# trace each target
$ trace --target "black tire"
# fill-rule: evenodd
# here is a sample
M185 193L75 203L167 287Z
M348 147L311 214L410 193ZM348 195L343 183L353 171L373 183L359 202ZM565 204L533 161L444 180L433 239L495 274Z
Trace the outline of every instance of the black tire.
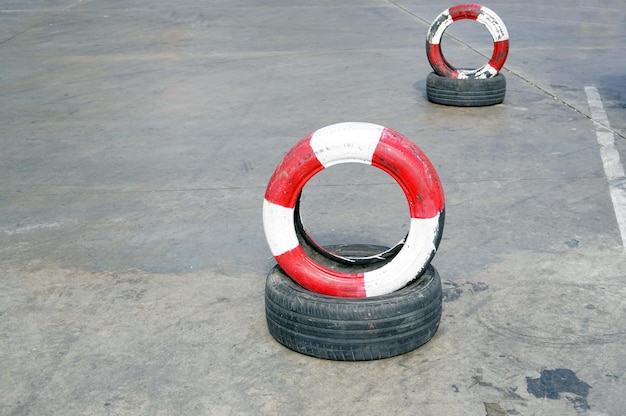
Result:
M423 275L404 288L390 294L366 298L345 298L322 295L309 291L292 280L277 266L272 269L266 280L265 303L267 325L272 336L282 345L297 352L319 358L341 361L360 361L382 359L402 354L413 350L430 340L436 332L441 318L442 306L442 289L439 274L431 264Z
M432 71L427 78L427 97L430 102L444 105L470 107L495 105L503 102L506 91L506 80L503 74L499 73L494 77L482 79L459 79L440 76Z

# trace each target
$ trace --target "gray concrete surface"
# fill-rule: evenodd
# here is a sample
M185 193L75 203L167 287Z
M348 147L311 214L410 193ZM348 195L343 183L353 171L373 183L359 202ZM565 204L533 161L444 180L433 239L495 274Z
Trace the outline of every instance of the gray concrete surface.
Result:
M583 2L488 2L510 28L511 50L504 71L508 84L506 102L490 108L452 108L431 104L425 100L425 79L430 70L423 48L429 22L454 3L368 0L355 2L250 0L179 1L11 0L0 3L0 376L0 415L324 415L329 414L476 415L626 415L626 287L626 260L595 134L598 125L591 119L584 86L597 86L624 161L626 128L626 2L614 0ZM418 144L437 167L447 194L447 222L440 250L434 260L444 282L444 313L438 333L428 344L413 352L380 362L346 363L318 360L283 349L266 331L263 300L264 278L274 263L262 233L261 208L265 185L280 158L298 139L318 128L340 121L368 121L396 129ZM330 169L306 187L306 221L318 239L328 242L384 243L402 233L407 222L396 184L370 170ZM491 53L479 25L452 26L446 38L451 61L462 64Z

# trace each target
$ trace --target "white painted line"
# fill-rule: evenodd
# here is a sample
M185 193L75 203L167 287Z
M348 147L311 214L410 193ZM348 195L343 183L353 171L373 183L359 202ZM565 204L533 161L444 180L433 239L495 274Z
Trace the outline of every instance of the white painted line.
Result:
M610 125L599 94L595 86L586 86L585 89L592 119L596 122L596 134L597 140L600 146L600 152L604 167L605 174L609 185L609 190L622 240L622 244L626 252L626 177L624 172L624 168L620 160L619 154L615 146L615 138L613 134L610 130Z

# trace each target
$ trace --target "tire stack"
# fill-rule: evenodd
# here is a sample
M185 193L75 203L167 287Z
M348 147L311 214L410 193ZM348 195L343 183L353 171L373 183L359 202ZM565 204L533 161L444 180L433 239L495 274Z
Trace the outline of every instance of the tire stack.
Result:
M439 274L430 263L437 250L443 230L445 211L443 189L436 171L424 153L413 143L397 132L375 124L350 122L331 125L315 131L298 142L281 160L267 186L263 208L263 222L266 239L277 264L267 276L265 292L266 321L271 335L281 344L294 351L319 358L344 361L360 361L387 358L411 351L430 340L438 328L442 309L442 289ZM407 236L392 248L359 244L323 247L316 243L306 231L300 218L299 203L302 190L309 179L325 168L339 163L364 163L379 168L393 177L403 190L408 202L411 219Z
M263 222L266 239L277 264L267 276L265 291L266 320L271 335L282 345L300 353L329 360L358 361L382 359L409 352L429 341L438 329L442 311L442 287L439 274L431 264L443 232L445 209L443 189L436 171L424 153L413 143L397 132L376 124L350 122L330 125L314 132L299 141L281 160L267 186L263 207ZM303 187L313 176L329 166L342 163L363 163L379 168L395 179L406 196L411 216L409 230L405 238L392 248L358 244L322 247L311 238L301 221L299 203ZM462 4L450 8L441 13L430 26L426 42L426 52L433 71L427 78L427 98L434 103L455 106L485 106L502 103L506 90L506 80L500 72L509 53L508 33L501 19L491 9L475 4ZM441 40L447 26L460 19L472 19L486 26L494 39L493 54L487 65L471 70L453 68L441 53Z
M487 106L502 103L506 92L506 78L499 72L506 60L509 48L509 38L507 30L502 20L489 8L476 4L461 4L445 10L434 20L429 29L426 41L426 51L428 59L433 70L427 77L427 99L434 103L452 106ZM463 19L469 19L474 20L486 26L492 36L494 43L493 53L489 62L477 69L455 69L444 57L441 50L441 39L446 29L454 22Z

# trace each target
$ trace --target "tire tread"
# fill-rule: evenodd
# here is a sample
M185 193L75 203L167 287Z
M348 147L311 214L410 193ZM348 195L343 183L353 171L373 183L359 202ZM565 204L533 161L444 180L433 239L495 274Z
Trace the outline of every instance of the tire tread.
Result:
M426 90L428 100L434 103L451 106L475 107L476 106L488 106L502 103L506 94L506 80L503 74L499 73L495 77L484 79L458 79L443 77L431 72L427 78L427 86Z
M387 358L410 351L429 341L438 329L442 311L442 292L439 274L431 264L424 274L406 287L390 294L368 298L342 298L316 294L305 289L291 279L277 266L269 274L266 281L265 305L267 325L271 334L279 343L292 350L319 358L344 361L360 361Z

